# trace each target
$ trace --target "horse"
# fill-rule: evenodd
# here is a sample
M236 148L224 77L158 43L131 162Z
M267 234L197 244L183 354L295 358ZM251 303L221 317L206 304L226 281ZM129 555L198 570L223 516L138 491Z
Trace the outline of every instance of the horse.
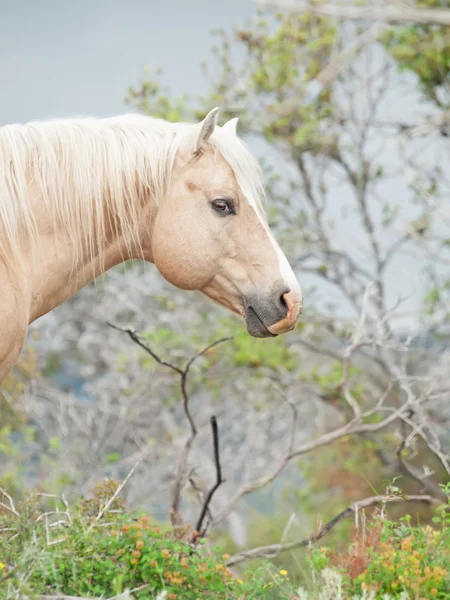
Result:
M30 324L53 309L104 272L123 262L142 259L154 264L162 277L179 289L197 291L245 320L248 334L260 338L277 336L293 329L301 313L303 300L300 286L285 255L270 230L265 213L265 196L261 167L237 132L237 118L218 126L218 108L213 108L201 122L191 123L170 121L132 113L106 118L84 117L38 121L0 126L0 383L12 369L22 349Z

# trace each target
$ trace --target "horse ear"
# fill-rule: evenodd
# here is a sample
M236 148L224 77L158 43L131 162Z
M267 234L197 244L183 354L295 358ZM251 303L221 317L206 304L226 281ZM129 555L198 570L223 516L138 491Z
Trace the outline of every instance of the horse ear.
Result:
M239 118L235 117L237 118L233 118L223 125L222 128L223 130L235 135L237 135L236 131Z
M198 125L199 131L195 145L195 152L198 152L204 145L208 140L214 131L215 127L216 127L219 108L217 107L210 111L203 121Z

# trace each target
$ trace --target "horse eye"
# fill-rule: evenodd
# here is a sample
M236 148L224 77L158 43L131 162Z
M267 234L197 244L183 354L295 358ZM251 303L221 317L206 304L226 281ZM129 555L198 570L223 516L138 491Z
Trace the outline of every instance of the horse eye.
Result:
M236 214L234 203L229 200L222 199L213 201L212 206L216 212L223 216L232 214Z

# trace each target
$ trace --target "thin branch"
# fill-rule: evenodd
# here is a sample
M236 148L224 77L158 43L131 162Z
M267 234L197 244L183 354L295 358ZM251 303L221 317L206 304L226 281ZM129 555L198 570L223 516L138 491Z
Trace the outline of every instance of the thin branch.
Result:
M387 29L387 25L380 23L376 23L366 30L354 40L352 44L341 53L333 59L327 65L315 78L324 85L331 85L348 63L363 51L367 46L376 42L379 36Z
M230 341L232 337L226 337L215 341L206 347L189 360L184 370L181 374L181 382L180 382L183 398L183 407L191 428L191 434L187 440L181 453L175 478L172 491L172 498L170 512L171 519L173 526L180 525L182 521L179 509L181 498L181 492L185 478L187 461L191 447L197 434L197 430L194 422L189 410L189 398L186 387L187 378L189 370L193 363L210 349L215 346L226 341Z
M138 460L133 466L125 478L108 501L106 503L99 511L97 515L95 520L88 529L87 533L93 528L104 515L108 510L114 501L118 496L138 467L150 451L150 445L144 451L142 455Z
M395 253L399 250L400 247L411 239L411 235L409 233L404 235L398 239L389 247L385 253L384 257L381 261L380 266L380 271L384 271L393 257Z
M216 470L216 482L209 492L206 497L199 517L195 529L193 542L197 541L200 538L205 536L207 526L203 530L203 522L207 513L214 494L223 482L220 462L219 441L217 422L215 416L211 416L211 424L213 436L214 459Z
M137 333L135 329L130 327L124 328L117 326L110 322L106 322L108 326L116 330L127 334L134 342L148 353L157 363L170 369L176 372L181 375L183 374L183 371L175 365L167 362L162 359L144 342L142 337Z
M294 448L290 448L281 457L269 473L252 482L245 484L240 488L236 492L229 502L215 517L213 523L214 526L218 524L232 512L242 497L253 492L263 488L274 480L285 468L292 459L339 440L350 435L357 435L368 432L374 432L382 430L402 417L409 410L410 404L408 400L396 410L393 409L390 415L378 422L363 424L362 419L369 417L379 411L380 407L367 411L356 416L341 427L323 435L315 440L306 442Z
M0 488L0 497L2 501L4 497L5 498L9 501L9 506L4 503L0 500L0 507L2 507L11 512L16 516L18 517L20 516L16 508L13 500L11 496L2 488Z
M432 496L428 495L392 496L382 496L380 495L367 498L352 504L336 516L323 526L319 526L317 530L307 538L300 541L282 544L275 544L254 548L250 550L237 553L230 558L226 564L230 567L247 560L264 557L265 558L272 558L282 552L296 549L302 547L309 547L320 539L325 535L342 520L352 515L357 515L360 510L381 504L404 502L411 502L424 503L429 505L440 504L440 501Z
M156 360L157 363L168 368L177 373L180 377L180 385L183 401L183 408L190 427L190 434L185 443L181 452L171 494L170 518L173 526L178 526L182 524L182 521L179 509L181 500L181 492L185 480L187 460L193 443L197 435L197 429L189 408L189 395L187 391L187 379L190 370L195 361L204 355L207 351L221 343L226 341L230 341L233 337L226 337L216 340L209 344L196 354L190 358L183 369L180 368L173 364L162 359L145 343L140 335L132 328L123 328L108 322L107 324L114 329L128 334L130 338Z
M422 471L412 464L405 458L403 457L402 453L406 445L405 433L403 431L403 436L400 444L396 452L399 467L401 471L416 481L422 486L422 490L425 490L437 497L441 498L442 500L446 500L447 496L439 485L430 478L431 473L428 473L424 470Z
M214 347L222 343L227 341L231 341L232 337L224 337L213 342L208 345L190 359L186 365L185 369L181 373L181 387L183 398L183 403L185 412L190 424L192 433L195 435L196 433L196 429L195 424L190 414L188 405L189 399L186 388L187 378L190 369L194 362L201 357L208 351Z
M410 410L408 412L399 416L400 420L401 419L411 427L412 433L409 435L419 435L427 445L428 447L440 461L446 471L450 476L450 456L441 451L440 445L437 439L434 443L426 433L424 427L413 421L410 417Z

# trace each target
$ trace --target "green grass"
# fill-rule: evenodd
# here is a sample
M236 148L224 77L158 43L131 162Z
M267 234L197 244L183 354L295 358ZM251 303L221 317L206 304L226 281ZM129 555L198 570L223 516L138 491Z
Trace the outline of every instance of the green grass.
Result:
M357 533L350 544L337 548L321 547L312 549L307 558L313 584L304 589L292 584L288 571L267 562L254 571L246 564L240 578L226 567L227 556L218 548L208 549L206 544L192 546L189 541L193 534L187 527L176 530L156 524L145 514L127 512L122 501L117 497L99 519L99 514L116 490L117 484L109 480L96 488L91 499L81 498L71 507L64 500L34 493L13 504L3 495L0 510L0 598L37 598L54 595L110 599L128 591L137 599L164 598L168 600L228 599L307 600L364 600L450 599L450 503L438 508L433 527L412 526L410 517L405 517L397 523L378 516ZM450 494L450 484L443 489Z

